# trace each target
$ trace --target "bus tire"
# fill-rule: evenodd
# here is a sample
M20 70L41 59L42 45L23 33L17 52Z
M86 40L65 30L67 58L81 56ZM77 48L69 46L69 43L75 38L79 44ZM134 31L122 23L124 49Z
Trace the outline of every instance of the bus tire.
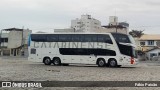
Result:
M109 59L108 63L109 67L117 67L117 61L114 59Z
M60 58L56 57L53 59L53 64L57 66L60 66L61 65L61 61Z
M106 64L105 60L103 58L99 58L97 61L97 65L100 67L104 67Z
M46 65L51 65L52 62L50 58L49 57L45 57L43 60L43 63Z

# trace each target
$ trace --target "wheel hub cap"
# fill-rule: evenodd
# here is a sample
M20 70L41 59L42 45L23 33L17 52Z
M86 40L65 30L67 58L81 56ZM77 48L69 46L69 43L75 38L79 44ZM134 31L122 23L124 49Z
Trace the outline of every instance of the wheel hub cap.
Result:
M110 64L111 66L115 66L116 62L115 61L111 61Z
M100 67L101 66L105 65L104 64L104 63L101 59L99 62Z

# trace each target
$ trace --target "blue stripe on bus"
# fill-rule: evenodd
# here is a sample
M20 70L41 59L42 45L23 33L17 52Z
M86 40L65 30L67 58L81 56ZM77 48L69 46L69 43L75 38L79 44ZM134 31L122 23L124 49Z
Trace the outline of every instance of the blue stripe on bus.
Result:
M31 34L29 34L28 42L28 46L30 46L31 40Z

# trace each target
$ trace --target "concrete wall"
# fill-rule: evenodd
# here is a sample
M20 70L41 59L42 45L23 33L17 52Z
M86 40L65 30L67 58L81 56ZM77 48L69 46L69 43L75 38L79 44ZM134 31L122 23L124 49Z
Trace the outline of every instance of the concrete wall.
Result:
M10 31L9 33L8 40L8 44L7 48L16 48L20 47L20 46L28 43L29 34L33 31L30 30L24 30L22 35L22 32L23 31ZM22 41L22 37L23 35L23 43Z
M76 31L72 28L67 28L69 29L54 29L54 33L64 33L67 32L65 33L70 32L74 32Z
M100 30L96 30L96 32L101 33L107 33L112 32L116 32L117 30L118 33L127 34L128 34L128 29L126 28L117 28L117 29L116 31L116 28L101 28Z
M142 50L142 48L140 44L139 38L134 38L136 46L136 50Z
M155 48L155 46L141 46L141 50L143 51L147 51Z
M8 48L2 50L4 51L1 53L3 56L10 56L10 49L6 49Z
M11 31L9 32L8 43L8 48L17 48L21 46L22 42L22 31Z

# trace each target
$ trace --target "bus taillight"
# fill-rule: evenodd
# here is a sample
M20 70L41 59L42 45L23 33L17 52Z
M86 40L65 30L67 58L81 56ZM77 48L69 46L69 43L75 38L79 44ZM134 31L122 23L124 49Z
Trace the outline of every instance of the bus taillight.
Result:
M134 59L135 58L131 57L131 64L134 64Z

